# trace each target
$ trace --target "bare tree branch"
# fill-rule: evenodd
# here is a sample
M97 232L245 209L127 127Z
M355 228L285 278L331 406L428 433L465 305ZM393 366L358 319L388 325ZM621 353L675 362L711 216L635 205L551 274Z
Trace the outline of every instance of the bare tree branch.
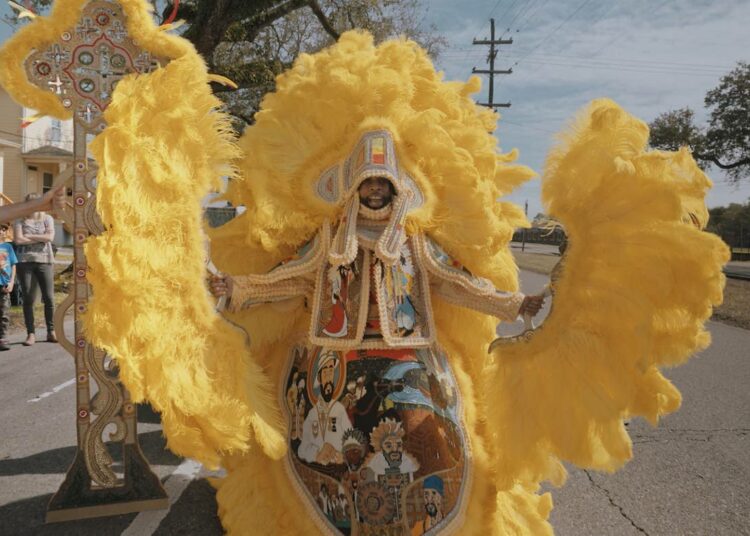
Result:
M308 0L288 0L273 8L265 11L253 19L253 25L259 30L269 25L278 19L298 9L308 5ZM251 35L248 40L252 41L255 35Z
M750 158L744 158L738 161L729 164L725 164L719 161L717 157L713 155L708 155L700 153L693 151L693 156L697 159L701 160L708 161L714 164L718 167L725 170L732 169L745 165L750 165Z
M197 51L211 64L213 51L224 38L228 29L233 23L241 18L230 16L231 13L240 11L244 7L243 0L216 0L212 3L200 4L196 18L183 36L195 43ZM278 19L298 9L308 6L308 0L287 0L261 12L251 18L252 30L244 39L248 41L253 41L260 31L268 26Z
M328 19L320 6L317 0L308 0L308 4L323 28L328 34L336 40L340 39L340 34L337 32Z

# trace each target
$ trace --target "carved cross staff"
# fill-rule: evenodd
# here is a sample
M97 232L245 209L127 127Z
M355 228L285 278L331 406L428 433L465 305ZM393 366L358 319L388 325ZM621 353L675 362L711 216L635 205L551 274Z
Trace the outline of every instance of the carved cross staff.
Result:
M24 61L26 76L31 83L56 95L63 107L72 113L74 124L73 204L74 266L75 283L70 294L57 310L55 321L62 329L66 311L73 307L75 316L75 332L72 340L61 332L60 343L74 356L76 373L76 397L77 453L64 482L49 504L47 522L126 513L168 507L166 493L144 457L138 444L136 409L118 378L117 366L105 353L88 343L82 330L80 315L86 311L90 293L87 277L87 263L83 246L88 236L105 232L96 210L96 163L87 156L87 138L106 128L103 114L120 79L128 74L149 72L165 61L142 49L129 34L125 12L117 1L95 0L87 2L66 2L69 10L84 4L77 22L59 34L59 38L32 49Z

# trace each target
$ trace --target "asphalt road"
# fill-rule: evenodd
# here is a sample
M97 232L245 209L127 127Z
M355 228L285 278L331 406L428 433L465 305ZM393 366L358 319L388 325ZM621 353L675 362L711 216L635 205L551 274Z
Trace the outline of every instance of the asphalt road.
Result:
M620 473L609 475L572 469L566 487L551 490L556 505L550 518L559 536L606 535L750 535L750 389L749 331L716 323L708 324L715 340L710 348L684 366L667 373L685 396L682 409L653 428L639 419L628 425L634 442L635 457ZM185 534L207 536L221 533L213 490L205 479L206 471L190 460L183 460L166 451L157 416L141 407L139 433L142 448L171 495L172 505L168 511L152 512L47 525L43 525L47 503L62 481L75 452L75 422L72 360L59 346L43 343L27 348L20 345L23 332L11 337L12 351L0 353L0 421L3 437L0 447L0 536L31 535L118 535L135 536ZM522 280L525 293L538 293L546 282L546 277L524 271ZM506 333L518 332L520 325L507 327Z

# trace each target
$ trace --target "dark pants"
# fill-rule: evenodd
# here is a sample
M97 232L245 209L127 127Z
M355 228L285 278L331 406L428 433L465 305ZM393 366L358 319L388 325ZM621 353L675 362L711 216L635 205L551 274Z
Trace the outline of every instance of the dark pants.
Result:
M24 319L28 335L35 333L35 323L33 309L36 298L36 289L40 287L44 306L45 320L48 333L54 330L53 318L54 312L54 264L50 263L28 262L17 263L17 271L23 294L23 305ZM36 279L37 285L32 284Z
M10 298L10 293L0 292L0 341L6 338L8 328L10 320L9 317L10 305L11 307Z

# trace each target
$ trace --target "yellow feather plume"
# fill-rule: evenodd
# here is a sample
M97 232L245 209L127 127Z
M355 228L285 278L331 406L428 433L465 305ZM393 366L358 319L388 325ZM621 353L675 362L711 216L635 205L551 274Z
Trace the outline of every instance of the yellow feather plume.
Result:
M483 381L498 434L497 472L508 484L518 478L560 478L559 459L602 470L614 471L631 457L631 443L623 425L623 417L642 415L654 424L660 416L678 409L681 395L659 371L660 366L679 364L709 343L709 336L702 326L721 299L724 280L721 267L728 259L728 249L719 238L695 227L688 215L705 222L707 215L703 199L711 183L685 150L675 153L647 151L648 129L644 123L630 116L611 101L601 100L592 103L548 157L543 184L543 198L549 214L564 225L570 239L554 298L554 310L531 342L498 349Z

